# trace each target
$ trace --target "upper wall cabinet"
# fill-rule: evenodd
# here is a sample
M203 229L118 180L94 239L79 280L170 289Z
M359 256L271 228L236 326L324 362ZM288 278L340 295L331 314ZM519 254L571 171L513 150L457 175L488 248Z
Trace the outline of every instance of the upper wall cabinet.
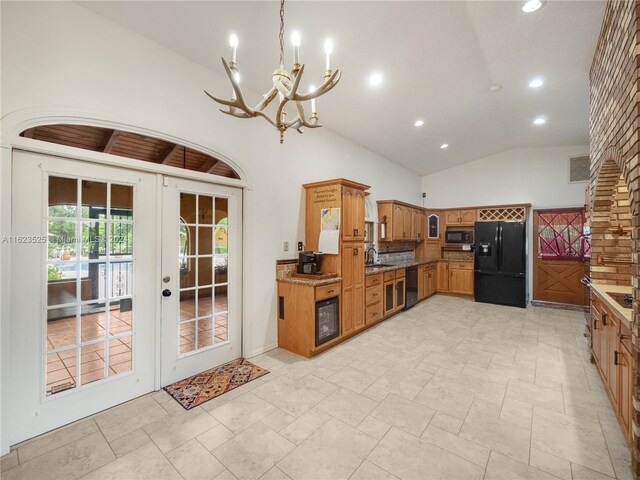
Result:
M474 225L477 217L477 213L476 209L468 209L464 210L450 210L445 212L445 222L447 226L456 225Z
M306 250L318 250L320 231L324 228L330 228L334 225L340 229L340 240L345 241L350 241L364 242L365 232L365 193L369 186L344 179L327 180L304 185L306 193L305 242Z
M436 213L431 213L427 212L427 229L426 240L439 240L440 236L440 214Z
M424 212L422 208L401 202L392 200L387 200L383 201L378 201L378 219L379 225L378 240L383 241L422 241L425 237L425 232L426 226Z

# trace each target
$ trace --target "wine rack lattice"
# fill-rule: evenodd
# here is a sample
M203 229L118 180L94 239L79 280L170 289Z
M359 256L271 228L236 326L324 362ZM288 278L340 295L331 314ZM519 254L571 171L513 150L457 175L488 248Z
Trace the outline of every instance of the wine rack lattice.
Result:
M526 221L526 207L522 206L516 207L485 208L478 210L478 221Z

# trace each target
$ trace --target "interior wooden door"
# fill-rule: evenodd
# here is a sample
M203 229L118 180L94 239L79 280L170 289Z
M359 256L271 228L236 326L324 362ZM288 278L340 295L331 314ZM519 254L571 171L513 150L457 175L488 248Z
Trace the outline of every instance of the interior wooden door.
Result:
M569 209L535 210L533 226L534 246L533 300L563 304L580 305L588 305L588 289L580 281L589 269L589 262L584 256L583 224L584 214L584 209L578 208Z

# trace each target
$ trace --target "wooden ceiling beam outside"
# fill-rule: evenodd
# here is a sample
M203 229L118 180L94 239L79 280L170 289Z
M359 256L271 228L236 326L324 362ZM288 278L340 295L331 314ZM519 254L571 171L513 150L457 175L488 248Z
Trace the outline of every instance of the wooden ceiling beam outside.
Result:
M174 155L181 147L180 145L176 144L175 144L164 154L159 163L166 165Z
M212 173L217 165L220 163L220 160L215 160L211 163L213 164L206 170L206 173Z
M155 138L114 129L80 125L53 124L39 126L27 129L20 134L24 137L36 139L41 141L70 146L165 165L172 165L180 168L232 178L239 178L232 168L224 162L199 151L189 149L181 145Z
M26 130L25 129L24 136L26 138L34 138L35 128L34 126L34 128L30 128Z
M114 147L121 132L117 130L112 130L111 134L108 140L103 149L103 153L110 153L111 151Z

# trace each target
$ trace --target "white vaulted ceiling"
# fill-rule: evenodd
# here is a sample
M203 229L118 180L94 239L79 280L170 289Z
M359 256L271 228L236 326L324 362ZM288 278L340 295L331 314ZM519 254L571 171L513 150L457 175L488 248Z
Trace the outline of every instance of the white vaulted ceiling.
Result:
M286 2L286 63L291 64L290 34L295 28L302 36L301 59L306 66L304 85L319 84L324 70L323 41L330 36L335 44L332 64L344 71L341 83L317 102L321 123L357 143L422 175L427 174L515 147L588 144L588 74L602 20L605 1L548 1L543 8L532 14L524 14L518 1L424 2ZM279 3L273 2L109 2L81 2L84 6L212 70L224 74L219 57L229 58L228 36L234 31L239 37L238 62L243 86L264 94L270 86L270 77L278 62ZM383 73L383 83L375 88L368 85L368 76L375 71ZM529 89L528 81L539 75L546 79L543 88ZM531 121L541 114L549 119L544 126L534 126ZM423 118L425 125L417 129L413 122ZM489 90L494 83L503 86L498 92ZM211 115L220 115L212 103ZM439 148L442 143L451 145L445 150ZM229 92L212 92L227 97Z

